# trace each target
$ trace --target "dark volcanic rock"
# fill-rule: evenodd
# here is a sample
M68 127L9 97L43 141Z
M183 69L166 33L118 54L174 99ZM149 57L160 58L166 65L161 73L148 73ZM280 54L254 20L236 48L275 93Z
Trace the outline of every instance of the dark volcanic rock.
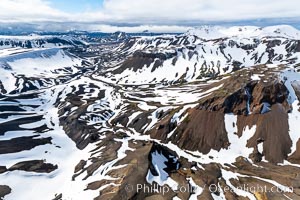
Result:
M62 194L56 194L54 198L51 200L62 200Z
M6 172L7 170L6 166L0 166L0 174Z
M254 152L249 155L249 158L255 163L261 162L263 155L264 154L262 154L256 150L254 150Z
M133 128L138 132L143 132L143 129L146 123L150 123L152 121L147 117L152 113L148 112L145 112L138 115L138 116L133 119L133 120L128 126Z
M187 117L175 130L171 137L167 139L167 135L175 128L170 122L169 120L165 120L165 124L160 124L157 128L152 130L151 136L155 138L161 139L165 142L171 141L175 144L184 149L193 150L197 150L203 153L209 153L210 149L214 149L218 151L222 148L227 148L229 144L225 127L224 117L224 113L220 112L215 112L203 110L195 109L191 109ZM160 129L159 127L164 127Z
M136 199L144 199L146 195L145 193L137 194L136 189L137 184L147 184L145 178L147 174L149 166L148 156L152 148L152 143L144 144L140 142L135 146L136 150L133 152L127 152L127 156L119 162L118 161L117 165L121 165L126 164L126 166L117 170L113 170L108 174L115 178L119 178L124 177L120 180L122 181L119 187L111 188L107 190L102 191L100 196L95 199L99 200L103 200L110 199L114 200L123 199L130 199L137 196L137 195L141 197ZM134 187L133 189L128 191L127 186ZM101 187L102 184L106 183L102 181L97 187ZM89 185L88 188L92 186L93 185ZM93 183L94 185L97 183ZM110 191L114 191L113 193ZM134 176L131 175L134 174Z
M221 111L227 113L233 113L239 115L247 115L251 112L260 113L263 103L267 103L271 105L278 103L282 104L288 112L290 107L287 101L289 92L283 82L279 82L278 80L273 80L275 81L264 83L266 82L262 82L252 81L244 85L240 85L240 89L238 89L232 93L229 92L231 84L223 87L215 92L211 95L200 102L199 107L201 109L209 110L214 111Z
M94 149L94 151L98 151L101 147L101 156L93 157L90 158L91 164L87 165L84 160L80 161L74 169L76 174L73 175L72 179L75 180L77 176L84 172L88 173L84 179L88 177L93 175L93 174L100 166L112 161L117 158L117 154L118 150L121 146L121 142L118 142L114 140L115 135L111 132L106 135L105 139L101 140L102 141L95 145L98 147ZM118 136L120 137L124 137L123 134L122 136Z
M161 66L166 59L171 58L174 56L176 56L176 53L165 53L167 54L161 53L154 53L156 52L150 53L139 51L137 51L133 53L133 55L123 62L121 67L120 67L113 71L113 73L118 74L119 74L126 70L127 69L131 69L135 72L139 69L141 69L145 65L148 67L155 61L153 68L150 70L153 71L158 67Z
M212 149L219 151L222 148L227 148L229 144L226 129L225 130L224 114L220 112L213 112L202 110L194 109L190 111L189 116L188 116L190 120L185 121L179 126L175 132L171 137L172 142L178 145L179 147L190 150L197 150L205 154L209 152Z
M271 105L278 103L282 104L286 109L287 110L289 110L289 106L287 100L289 92L283 82L278 82L280 81L276 80L273 82L267 82L269 83L260 82L253 88L252 95L252 99L251 108L254 108L264 102L268 103Z
M11 188L8 186L4 185L0 185L0 200L3 200L5 196L11 193Z
M132 150L126 152L127 156L118 162L117 161L116 166L120 165L124 167L116 169L111 170L108 174L112 177L117 179L113 180L102 180L93 182L88 185L87 189L95 190L105 185L113 183L117 185L108 186L100 192L100 196L96 198L97 200L108 199L114 200L125 199L157 199L161 198L161 195L153 191L142 190L138 191L137 189L137 185L140 184L146 187L150 187L151 186L146 180L147 175L151 169L152 161L151 155L155 152L160 154L171 159L163 163L167 166L164 170L175 180L183 184L187 184L185 177L180 172L179 174L177 170L180 164L174 163L174 158L177 158L177 155L169 149L160 145L156 143L140 141L129 141L129 145ZM169 188L170 191L164 194L163 199L171 199L177 194ZM183 194L178 193L178 196L183 197L183 196L187 197L181 199L187 199L190 195L189 193ZM161 188L156 183L152 183L152 187ZM158 174L154 173L153 175L155 176Z
M157 153L163 155L167 160L163 163L167 166L163 169L168 173L174 172L177 170L181 167L181 165L179 161L175 159L173 159L177 157L177 154L169 149L156 143L154 143L148 157L149 162L151 163L149 167L150 172L154 175L157 176L159 175L156 169L156 168L151 161L153 160L152 156L153 153Z
M14 165L8 169L9 171L20 170L30 172L47 173L49 173L57 169L59 167L56 165L54 165L50 163L45 163L45 161L43 160L29 160L31 161L26 161L20 162Z
M75 166L74 173L76 173L83 169L87 162L88 161L83 160L79 160L81 161Z
M52 137L42 138L36 138L40 135L36 135L34 136L26 137L22 137L14 138L10 140L1 140L0 143L0 154L5 154L10 153L21 152L19 151L29 150L35 147L40 145L51 144Z
M74 93L68 95L64 102L57 102L57 106L59 105L60 109L59 111L60 121L60 125L62 125L65 132L68 136L70 138L76 143L77 148L83 149L90 143L96 142L99 138L97 134L97 130L94 126L90 125L89 126L85 120L79 118L87 113L87 108L94 103L96 100L101 99L105 96L105 90L100 90L97 97L90 98L87 100L82 100L82 97L80 97L84 92L84 87L80 84L79 90ZM79 107L74 110L70 115L69 112L73 107ZM112 110L105 110L105 112L112 113ZM67 106L65 105L70 104ZM92 86L95 87L97 86Z
M296 81L292 83L292 86L294 90L299 102L300 102L300 81ZM299 112L300 110L300 106L298 110Z
M38 115L40 116L26 117L19 119L17 119L6 122L5 122L1 124L0 135L4 135L5 132L10 131L27 130L29 129L22 128L18 126L20 125L30 123L38 121L41 121L43 117L42 115ZM36 129L31 129L34 130Z

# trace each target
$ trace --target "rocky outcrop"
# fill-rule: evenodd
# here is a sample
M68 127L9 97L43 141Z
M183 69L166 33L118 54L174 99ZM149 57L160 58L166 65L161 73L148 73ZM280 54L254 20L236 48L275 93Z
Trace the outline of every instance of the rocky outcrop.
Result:
M49 173L57 169L59 167L56 165L54 165L50 163L45 163L45 160L31 160L29 161L25 161L17 163L10 167L8 170L9 171L19 170L29 172L45 173Z
M100 191L100 196L96 198L97 200L108 199L114 200L121 199L171 199L176 196L184 200L188 200L193 192L186 188L192 188L188 180L191 179L198 185L204 188L204 191L199 198L208 199L213 199L209 190L209 185L218 185L220 179L222 175L220 165L214 163L205 165L201 169L196 165L189 162L184 157L177 160L178 156L171 150L157 143L137 141L134 142L129 142L129 146L135 151L128 151L126 157L118 162L115 166L124 166L116 170L111 170L108 174L115 179L111 180L103 180L90 183L87 188L94 190L102 187L105 185L113 183L117 185L111 185ZM158 191L163 189L156 183L149 184L146 179L148 173L150 172L155 176L160 176L154 171L158 168L152 165L152 153L155 152L170 160L163 162L167 167L163 169L167 172L170 178L177 182L179 187L187 189L183 190L173 191L170 187L168 191L162 195L161 193L145 189L141 191L137 189L138 185L143 185L144 188L156 187ZM217 191L215 195L220 195ZM168 187L166 184L164 187Z
M43 126L36 128L30 129L28 128L26 129L19 126L20 125L33 122L35 121L39 121L44 117L41 115L35 116L31 117L31 116L29 117L30 114L23 114L24 117L20 119L10 120L12 121L3 122L1 125L0 135L4 135L5 132L15 130L13 131L29 130L33 130L37 131L40 130L41 132L46 129L48 128L46 127L41 127ZM13 112L9 113L5 113L1 114L0 115L2 118L7 118L12 115L13 115Z
M250 113L259 114L264 112L264 106L266 105L271 106L278 103L282 104L287 112L291 109L288 103L288 96L289 92L284 83L277 78L275 74L272 75L276 77L270 77L266 76L267 80L255 81L251 80L246 76L251 76L252 73L245 71L244 73L238 72L231 77L227 80L220 82L224 85L218 90L217 90L210 95L200 100L199 109L203 110L217 111L221 111L225 113L233 113L237 115L249 115ZM244 75L241 77L242 73Z
M22 137L15 138L8 140L1 140L0 143L0 154L5 154L10 153L21 152L19 151L29 150L35 147L40 145L51 144L52 137L42 138L36 138L40 135L34 135L36 136Z
M7 170L6 166L0 166L0 174L6 172Z
M177 128L170 138L171 141L176 144L181 148L190 150L195 151L197 150L205 154L206 154L212 149L219 151L222 148L228 148L229 142L227 135L226 128L225 130L224 114L220 112L214 112L196 109L192 109L189 113L188 119L182 122Z
M149 67L154 62L153 67L151 70L152 72L158 67L162 65L165 60L172 57L176 55L175 53L165 53L167 54L161 53L157 53L155 52L151 53L140 51L135 51L132 56L125 60L119 68L113 71L113 73L118 74L119 74L126 70L127 69L133 70L135 72L140 69L142 69L144 66Z
M146 181L145 178L147 174L149 166L148 156L152 148L152 144L148 143L138 142L137 144L131 143L130 146L136 149L135 152L127 152L127 156L115 165L127 165L117 170L113 170L108 174L112 177L116 179L115 184L119 184L119 186L115 187L112 186L101 191L100 196L96 198L97 200L108 199L114 200L121 199L130 199L139 196L140 199L144 199L147 194L143 193L137 194L137 184L146 184L149 186ZM87 188L90 189L94 189L99 188L104 185L113 181L103 180L101 181L97 181L89 184ZM130 175L134 174L134 176ZM114 191L113 193L110 191Z
M11 188L9 186L5 185L0 185L0 200L4 200L4 197L9 194L11 193Z
M282 104L277 103L271 107L271 111L265 114L255 114L247 116L239 115L237 121L237 126L238 130L237 135L241 137L244 129L248 126L249 127L256 126L255 134L248 140L247 145L248 148L257 148L257 144L263 143L263 152L259 152L265 156L265 159L273 163L281 163L288 158L286 157L291 151L292 142L289 135L288 115L286 110Z
M300 164L300 141L299 138L296 144L296 151L291 154L288 158L288 161L292 163Z
M60 108L59 112L60 118L60 123L63 127L64 130L68 136L75 142L77 147L81 149L85 148L88 144L96 141L100 138L97 133L97 129L93 126L88 124L84 119L80 119L84 115L87 119L92 121L94 117L98 117L104 120L107 113L114 113L110 110L101 110L93 112L93 115L86 117L88 107L93 105L96 101L105 97L105 90L100 90L97 97L90 98L87 100L83 100L83 97L79 96L84 94L84 88L82 84L79 88L79 90L74 93L69 94L64 100L58 101L56 103ZM98 86L94 85L90 85L89 87L98 89ZM71 110L74 106L76 108L72 113Z

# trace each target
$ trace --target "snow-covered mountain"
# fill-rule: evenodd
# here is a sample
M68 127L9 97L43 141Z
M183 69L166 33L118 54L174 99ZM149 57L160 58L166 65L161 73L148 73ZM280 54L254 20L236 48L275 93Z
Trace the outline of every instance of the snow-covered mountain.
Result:
M300 148L298 144L300 138L298 125L300 118L300 83L299 64L300 40L299 31L290 26L260 27L200 27L179 35L168 35L131 37L123 33L117 33L105 38L87 36L73 37L67 40L65 36L56 36L53 44L53 36L0 36L6 41L30 41L38 46L8 46L0 50L0 197L7 200L24 199L117 199L183 199L229 199L299 199ZM38 40L48 41L46 46L39 45Z
M206 40L210 40L223 38L227 38L232 37L238 39L238 38L243 39L249 39L254 37L258 38L269 37L282 37L292 39L299 39L300 35L300 31L291 26L287 25L282 25L278 26L261 27L251 26L236 26L232 27L210 26L204 26L197 28L192 29L188 31L185 35L194 35L198 37Z
M70 36L58 36L46 35L42 35L30 34L32 35L24 36L12 36L0 35L0 49L13 48L18 48L18 47L31 49L29 48L45 48L72 45L82 45L86 44L86 42L77 38Z
M285 26L276 26L263 28L253 27L233 27L229 28L213 27L204 27L192 30L185 34L177 36L147 37L137 38L133 38L120 47L119 51L134 52L125 62L119 62L120 67L113 71L108 76L117 80L121 83L131 83L135 84L165 82L191 81L200 80L226 74L244 67L248 67L261 64L297 64L300 50L300 45L299 41L300 37L299 31L291 27Z

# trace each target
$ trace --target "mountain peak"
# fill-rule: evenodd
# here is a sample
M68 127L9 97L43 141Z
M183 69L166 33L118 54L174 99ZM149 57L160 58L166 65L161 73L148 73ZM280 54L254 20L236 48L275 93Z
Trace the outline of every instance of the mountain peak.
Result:
M279 25L277 26L258 27L256 26L234 26L230 27L216 26L203 26L191 29L185 34L188 35L193 35L206 40L223 38L230 37L246 38L257 37L259 38L264 37L283 37L292 39L296 39L300 38L300 31L297 29L289 25Z

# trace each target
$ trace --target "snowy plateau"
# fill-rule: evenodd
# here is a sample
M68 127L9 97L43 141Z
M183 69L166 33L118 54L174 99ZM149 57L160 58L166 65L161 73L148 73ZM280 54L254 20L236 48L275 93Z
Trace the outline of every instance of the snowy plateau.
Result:
M239 26L235 27L205 26L193 29L183 34L132 35L121 32L103 35L80 33L49 35L35 34L18 36L0 35L0 200L109 200L144 200L193 200L197 199L210 200L300 200L300 75L300 31L290 26L282 25L269 27ZM193 190L182 190L182 188L193 188Z

